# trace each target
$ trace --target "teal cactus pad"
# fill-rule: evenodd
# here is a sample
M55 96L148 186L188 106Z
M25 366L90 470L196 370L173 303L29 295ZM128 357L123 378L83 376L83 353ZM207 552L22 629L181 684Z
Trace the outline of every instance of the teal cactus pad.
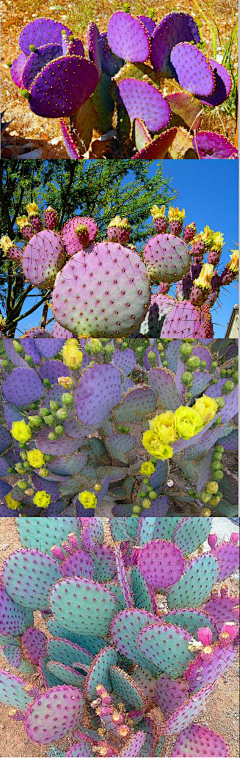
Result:
M51 555L51 547L54 545L61 545L62 541L66 539L69 533L74 532L80 541L80 531L77 518L71 518L61 517L61 519L56 517L44 518L44 519L35 517L33 523L32 518L19 518L17 522L18 531L22 547L29 548L34 548Z
M1 634L6 636L6 642L11 642L11 639L7 639L9 637L19 635L23 633L27 627L31 624L33 619L32 612L24 608L18 604L10 597L5 588L1 584L0 589L0 630Z
M94 657L106 644L105 640L100 637L79 635L70 631L63 627L57 622L53 619L49 619L46 623L48 629L51 634L55 637L59 637L65 640L70 641L82 647L85 651L89 652Z
M154 531L157 521L156 517L148 517L144 518L140 518L139 521L137 535L137 542L140 547L151 540L154 534ZM161 521L165 521L165 519L160 519Z
M8 644L12 644L17 646L19 645L19 641L18 638L7 634L5 635L0 633L0 645Z
M22 660L22 656L21 649L15 645L8 644L3 646L2 651L3 654L9 664L14 667L17 668L19 667Z
M121 520L112 518L110 520L110 525L111 535L114 541L127 541L129 540L129 536L125 522L126 522L126 519L122 518Z
M160 758L165 755L165 751L166 737L162 736L161 737L156 746L155 752L155 756L159 757Z
M218 564L216 558L210 554L205 554L199 556L188 564L185 572L179 580L170 590L168 597L168 605L170 609L181 608L195 608L201 605L207 598L216 583L218 575Z
M128 391L122 402L114 411L115 418L118 424L125 424L145 418L147 414L151 414L156 408L156 395L148 386L141 386Z
M116 611L116 602L114 596L106 589L99 584L90 580L79 578L62 579L53 588L50 597L52 611L57 621L71 631L75 632L77 628L79 634L92 635L96 633L101 636L108 633L110 625Z
M165 624L159 619L157 623L153 623L142 629L137 638L137 645L139 649L146 656L147 660L155 664L161 671L166 673L170 677L175 679L182 675L185 670L192 659L192 653L189 651L188 646L191 640L191 635L184 630L171 624Z
M185 703L175 710L174 714L169 718L165 725L164 730L165 735L172 735L180 733L184 729L191 723L192 723L200 711L208 696L210 695L212 688L211 686L204 688L197 693L197 695L194 695L188 699Z
M48 690L35 699L33 703L29 705L26 715L25 724L27 735L35 742L39 744L48 744L58 740L65 736L69 731L77 727L81 716L83 712L83 707L84 703L82 693L76 688L66 685L61 685ZM60 710L61 718L57 718Z
M51 688L62 684L62 680L49 671L47 667L48 658L44 657L39 660L39 667L41 675L41 677L46 688L50 687Z
M148 587L147 583L141 573L136 566L133 566L131 574L131 584L133 593L134 601L134 606L137 608L144 609L149 612L156 613L157 607L153 596Z
M49 608L49 592L51 587L61 576L61 571L57 562L48 556L36 550L19 550L12 553L5 561L3 565L2 578L3 583L8 593L12 599L20 605L33 610L37 609L41 610Z
M156 539L162 539L171 540L175 529L178 523L182 521L182 517L171 517L171 519L161 518L156 519L156 522L154 527L153 538Z
M120 545L116 544L114 552L115 552L115 556L117 572L119 583L123 593L126 603L129 608L133 607L134 603L133 600L133 595L130 583L128 579L124 563Z
M104 531L103 522L102 518L96 517L93 523L91 517L89 521L89 525L91 536L91 537L94 543L97 544L97 543L102 544L104 540ZM82 519L81 522L84 527L85 519Z
M166 674L162 674L157 681L156 688L156 702L158 706L161 710L167 720L171 714L180 706L183 704L186 699L187 695L187 691L186 684L184 680L173 680L169 678Z
M131 677L124 671L113 665L110 665L109 674L113 690L118 699L119 698L120 702L124 702L127 710L140 710L140 711L144 709L144 700L141 692L137 684L132 682Z
M109 546L104 544L102 545L96 545L92 554L92 558L94 563L94 572L93 579L99 582L103 583L111 580L114 576L116 572L116 565L114 553L113 549Z
M136 441L136 437L129 435L115 433L111 435L107 441L106 439L106 446L112 458L119 460L124 463L128 463L128 453L135 447Z
M32 369L15 368L6 378L2 385L2 392L5 399L11 404L17 401L17 405L22 408L27 408L30 404L39 400L44 394L44 388L38 374Z
M174 531L174 541L185 555L192 553L196 550L204 543L211 531L212 519L203 517L187 518L182 519L182 522L177 525Z
M197 632L199 628L205 627L209 627L213 634L213 640L217 639L216 638L216 629L209 615L199 610L187 608L188 609L183 609L174 611L167 614L163 619L168 623L172 623L175 625L179 626L189 632L192 636L197 636Z
M146 626L159 620L155 615L144 610L128 609L117 614L114 619L111 625L111 636L118 650L134 663L138 663L141 667L149 669L153 675L158 675L162 670L161 666L158 666L150 662L137 646L137 639L139 632Z
M83 550L79 549L72 554L67 554L61 565L61 569L63 576L82 576L86 578L93 578L94 569L94 565L92 557L88 553Z
M204 758L209 758L209 756L218 758L223 756L228 757L229 755L229 750L225 741L217 733L212 731L206 727L198 724L193 723L181 732L178 737L173 748L173 756L176 757L182 758L187 755L190 758L194 758L198 755Z
M47 652L48 658L64 664L68 666L73 666L74 663L82 664L84 671L86 666L87 667L91 665L93 656L81 646L77 645L77 644L67 640L63 639L54 639L48 641L48 645Z
M140 755L140 751L143 746L146 739L146 735L145 735L144 731L137 731L134 736L130 738L130 739L123 749L119 754L120 758L133 758L134 756L138 756Z
M114 582L110 582L108 585L108 589L113 593L118 605L117 612L124 610L127 606L124 596L123 592L120 586Z
M59 680L65 684L71 685L83 690L85 679L85 677L69 666L55 661L47 661L46 666L47 670L52 674Z
M177 546L163 540L153 540L140 549L138 559L138 566L139 570L145 579L147 583L157 591L171 587L175 582L179 580L184 570L185 561L181 551Z
M19 678L14 675L0 669L0 702L6 705L25 711L32 698L29 696L25 690L26 685L25 681Z
M130 517L130 518L123 519L126 527L126 529L130 539L131 540L135 541L137 538L138 527L138 523L136 519L134 517Z
M109 673L110 666L116 665L118 658L117 653L113 647L104 647L94 659L87 674L84 691L86 696L90 701L95 699L97 697L96 686L101 683L109 693L113 689Z
M175 382L175 378L174 374L167 369L161 367L157 367L152 369L149 373L149 382L150 386L158 396L160 402L163 409L175 411L178 407L182 405L182 398L179 394L176 388Z

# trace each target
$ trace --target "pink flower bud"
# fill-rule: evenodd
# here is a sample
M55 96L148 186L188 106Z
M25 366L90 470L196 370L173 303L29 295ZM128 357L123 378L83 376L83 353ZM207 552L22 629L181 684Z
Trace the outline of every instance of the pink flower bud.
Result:
M63 541L62 543L62 547L67 551L65 552L72 553L72 547L67 541Z
M235 544L238 543L239 538L239 534L237 533L231 533L230 537L230 541Z
M51 552L54 557L60 560L64 559L65 555L63 551L59 546L55 545L51 547Z
M211 629L207 627L203 627L198 630L198 634L197 635L199 640L204 646L208 646L211 645L212 639L212 633Z
M74 549L78 549L79 545L78 539L76 535L77 534L71 533L68 536L68 541L70 544Z
M216 546L218 539L216 534L210 534L208 537L208 543L211 548L214 548Z

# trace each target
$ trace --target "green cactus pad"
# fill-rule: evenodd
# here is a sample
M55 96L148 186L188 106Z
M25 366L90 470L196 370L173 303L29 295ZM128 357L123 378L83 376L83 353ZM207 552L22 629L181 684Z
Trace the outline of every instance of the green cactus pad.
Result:
M6 705L25 711L28 705L32 699L25 690L26 685L25 681L5 671L0 670L0 702Z
M59 680L66 684L71 685L77 687L81 690L83 690L85 679L86 678L69 666L63 664L55 661L47 661L46 666L47 670L52 674Z
M192 659L192 653L189 651L188 646L192 639L190 634L174 625L162 623L159 619L158 623L154 623L147 626L139 633L137 640L137 645L146 658L157 666L170 677L174 679L182 675L185 670Z
M110 679L114 693L120 698L120 702L124 702L128 710L144 710L144 702L142 694L138 686L132 682L131 677L124 671L118 668L117 666L111 665L109 669L109 673Z
M170 609L183 608L196 608L202 604L207 598L216 583L218 575L218 562L214 556L209 554L205 554L199 556L188 564L186 571L175 585L171 589L168 596L168 605Z
M83 707L84 703L82 694L77 688L66 685L60 685L39 695L28 707L26 715L25 726L27 734L33 741L39 744L48 744L58 740L65 736L69 731L77 727L83 711ZM61 711L61 719L57 717Z
M156 397L154 392L147 386L142 386L134 389L130 389L119 406L114 409L114 414L117 424L127 424L145 418L147 414L151 414L156 408Z
M114 648L110 647L104 647L94 659L87 674L84 691L86 696L90 701L95 699L97 696L96 685L101 684L105 687L108 692L111 692L113 688L109 674L109 667L117 664L118 656Z
M111 622L116 612L116 602L114 596L106 589L99 584L95 582L81 578L72 578L59 581L53 588L50 597L52 611L57 621L74 633L76 628L80 634L93 635L96 633L99 635L108 633Z
M156 613L156 605L148 587L147 583L142 575L136 566L133 566L131 574L131 583L134 599L134 606L137 608L144 609L152 613Z
M22 547L29 548L35 548L52 556L51 549L52 545L61 545L62 541L66 539L69 533L74 532L78 538L80 544L81 537L77 518L60 518L54 517L44 518L44 519L35 517L33 522L31 518L24 517L17 520L18 531Z
M184 518L176 527L174 531L174 541L185 555L192 553L196 550L204 543L211 531L212 519L203 517L195 518Z
M144 610L128 609L117 614L114 619L111 625L111 636L118 650L129 659L143 667L149 669L153 675L158 675L162 670L161 665L158 666L151 662L146 658L145 654L141 652L137 645L137 638L139 633L145 626L158 621L157 617L155 615Z
M11 598L20 605L33 610L43 610L49 608L49 601L48 597L51 587L61 576L61 571L57 562L39 551L33 550L18 550L11 554L6 560L3 565L2 580L5 587Z

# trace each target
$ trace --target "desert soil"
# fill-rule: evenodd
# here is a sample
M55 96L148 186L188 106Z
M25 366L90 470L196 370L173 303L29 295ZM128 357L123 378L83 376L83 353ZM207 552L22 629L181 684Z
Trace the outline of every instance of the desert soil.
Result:
M62 159L68 157L63 144L60 127L58 120L41 118L33 114L12 81L7 63L12 62L19 52L18 40L20 32L26 24L38 17L52 18L69 25L75 34L81 36L86 48L86 28L90 20L94 20L98 25L101 32L106 30L111 14L122 6L115 0L103 0L100 5L96 0L79 4L78 0L74 0L69 4L64 0L47 0L39 7L38 0L17 0L13 5L11 0L3 0L2 5L2 110L6 109L4 121L13 121L8 131L7 145L4 152L6 158L17 157L23 152L36 151L32 157L46 159ZM236 22L238 9L236 0L201 0L197 3L187 0L169 1L163 0L154 4L154 9L159 20L168 13L177 10L191 13L199 22L200 18L199 5L207 17L210 19L210 8L224 43L229 39L233 26ZM236 128L234 115L228 115L221 107L212 112L205 112L201 128L222 133L234 142ZM212 57L211 33L208 24L201 18L202 25L201 29L206 46L206 52ZM135 0L131 4L131 13L148 13L151 2ZM213 26L210 20L210 26L212 32ZM219 53L219 46L217 41L217 48ZM176 91L176 82L173 87Z
M204 707L198 720L203 725L221 734L228 744L231 758L239 758L239 700L238 669L237 658L235 661L223 677L219 680L208 704ZM16 722L9 717L9 708L2 705L0 724L0 752L1 758L34 758L48 756L48 747L34 744L28 739L24 728L21 722ZM12 551L20 547L17 526L15 518L0 518L0 571L3 562ZM221 537L226 536L230 527L226 519L216 519L216 531L220 533ZM232 594L238 594L238 582L236 577L230 577L225 583L229 588ZM46 631L45 625L39 612L34 614L36 626ZM6 665L5 659L0 654L0 666L16 675L16 670ZM70 746L70 738L66 738L59 743L64 751ZM40 686L38 675L33 675L31 682L32 686Z

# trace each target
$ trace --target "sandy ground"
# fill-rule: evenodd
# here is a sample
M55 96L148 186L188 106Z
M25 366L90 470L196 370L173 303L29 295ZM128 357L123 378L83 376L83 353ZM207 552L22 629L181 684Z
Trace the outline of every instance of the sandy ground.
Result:
M198 720L202 724L222 735L229 745L231 758L238 758L239 754L238 740L239 728L239 721L238 668L237 659L219 681L211 697L211 701L204 707ZM2 705L1 710L0 737L0 752L1 758L31 758L47 756L47 748L34 744L27 738L25 730L21 722L16 722L10 719L8 714L9 708ZM0 569L3 562L12 551L20 546L15 518L4 519L0 518ZM211 529L222 539L229 536L232 531L237 531L234 525L226 519L215 518ZM225 581L233 595L238 593L238 582L236 576ZM45 626L40 614L35 613L35 624L44 630ZM6 665L6 661L0 655L0 665L16 674L16 670ZM68 738L61 742L63 753L70 743ZM34 675L31 682L33 686L39 686L38 676Z

